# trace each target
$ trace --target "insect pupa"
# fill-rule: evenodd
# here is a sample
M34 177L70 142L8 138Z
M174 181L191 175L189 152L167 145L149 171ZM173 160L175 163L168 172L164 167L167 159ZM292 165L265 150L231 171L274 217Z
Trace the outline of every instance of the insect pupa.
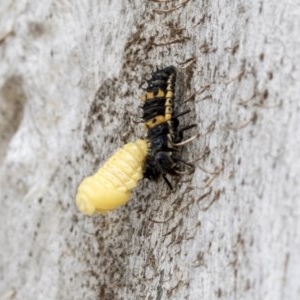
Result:
M136 186L138 182L143 176L144 166L150 144L145 140L140 139L134 142L126 144L121 148L112 156L108 160L95 174L84 179L79 186L76 198L76 203L79 210L86 215L91 215L99 213L104 214L126 204L131 197L131 190Z

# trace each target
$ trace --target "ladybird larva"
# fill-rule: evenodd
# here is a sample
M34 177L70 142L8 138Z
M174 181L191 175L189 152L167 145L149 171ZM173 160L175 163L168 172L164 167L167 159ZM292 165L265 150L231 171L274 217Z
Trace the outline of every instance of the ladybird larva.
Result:
M144 94L141 98L143 102L143 118L147 131L147 138L149 142L149 152L146 160L144 172L144 177L156 181L161 175L171 190L172 186L166 175L179 176L184 172L186 167L194 169L193 165L183 160L180 153L179 147L184 145L193 140L196 136L183 141L183 132L196 126L196 124L187 125L183 127L179 127L179 117L191 112L188 109L179 113L175 110L180 106L178 94L175 100L176 87L178 83L177 78L178 73L173 65L162 69L159 69L153 73L151 79L147 81L148 85ZM175 106L175 102L178 104Z
M84 179L79 186L76 198L76 203L79 210L86 215L92 215L98 213L104 214L126 204L129 200L131 196L131 190L136 186L138 182L143 176L143 170L148 151L149 146L146 140L140 139L134 142L126 144L113 155L95 174Z

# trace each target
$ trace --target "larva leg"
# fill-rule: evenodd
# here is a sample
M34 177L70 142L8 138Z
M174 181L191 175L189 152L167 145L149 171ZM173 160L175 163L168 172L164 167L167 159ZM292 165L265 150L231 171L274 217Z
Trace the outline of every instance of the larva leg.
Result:
M190 112L192 111L189 109L188 109L180 113L178 113L178 114L173 116L173 119L175 119L179 117L189 113Z
M185 131L198 126L196 125L198 124L190 124L192 125L188 125L183 127L179 129L179 134L181 134Z
M191 172L195 171L195 166L194 165L183 160L179 158L176 160L187 166L191 169Z
M174 143L173 145L177 147L182 146L192 141L198 137L198 133L197 135L195 135L188 139L179 143Z
M173 188L170 182L165 175L162 175L163 178L166 183L170 189L171 190L173 190Z

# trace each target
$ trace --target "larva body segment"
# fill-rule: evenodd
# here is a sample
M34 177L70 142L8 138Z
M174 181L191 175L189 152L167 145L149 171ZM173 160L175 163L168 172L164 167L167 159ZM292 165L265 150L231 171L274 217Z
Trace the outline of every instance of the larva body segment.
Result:
M143 176L143 170L148 151L149 146L146 140L140 139L134 142L126 144L120 149L93 175L84 179L79 186L76 198L76 203L79 210L86 215L92 215L98 213L104 214L109 211L113 210L127 203L131 196L131 190L136 186L138 182Z
M183 132L196 126L196 124L185 126L180 128L178 117L182 116L190 112L190 110L183 111L179 114L176 110L180 104L178 95L175 97L178 73L173 65L159 70L152 73L151 79L147 81L146 91L141 98L143 102L143 118L147 131L147 137L150 145L149 152L145 165L144 177L155 180L162 176L172 190L172 186L166 176L168 174L174 176L180 176L185 169L183 166L193 169L193 165L184 161L181 156L179 147L191 141L194 137L183 142ZM176 107L174 102L177 102Z

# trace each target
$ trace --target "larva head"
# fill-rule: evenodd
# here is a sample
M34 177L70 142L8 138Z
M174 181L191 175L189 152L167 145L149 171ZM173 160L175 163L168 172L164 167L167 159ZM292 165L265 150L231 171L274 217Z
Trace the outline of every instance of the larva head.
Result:
M85 178L79 186L78 191L76 197L76 204L78 208L83 214L90 215L100 213L104 214L108 212L126 204L131 196L131 191L121 191L113 187L109 188L102 185L92 176L89 177Z

